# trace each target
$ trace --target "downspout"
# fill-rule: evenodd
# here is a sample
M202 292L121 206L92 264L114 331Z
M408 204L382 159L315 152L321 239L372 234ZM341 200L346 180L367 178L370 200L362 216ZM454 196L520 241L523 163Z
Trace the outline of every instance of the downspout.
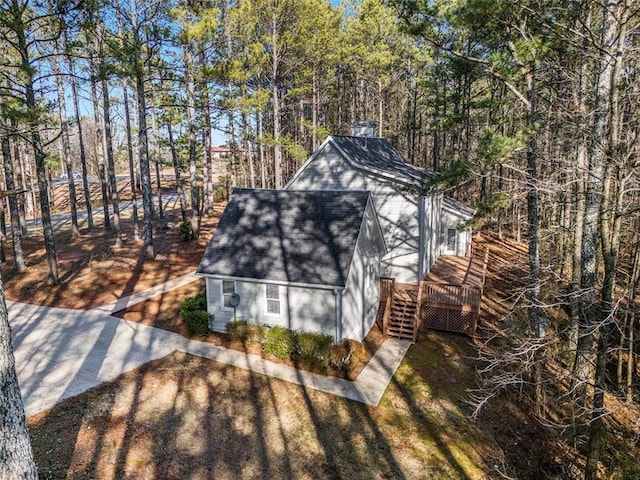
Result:
M418 271L418 275L417 282L419 283L423 278L425 271L424 258L425 248L424 241L425 243L424 220L424 212L425 210L424 199L422 196L418 202L418 207L419 239L419 254Z
M342 301L343 293L346 287L335 287L333 292L336 297L335 305L336 327L336 331L335 342L337 343L342 340Z

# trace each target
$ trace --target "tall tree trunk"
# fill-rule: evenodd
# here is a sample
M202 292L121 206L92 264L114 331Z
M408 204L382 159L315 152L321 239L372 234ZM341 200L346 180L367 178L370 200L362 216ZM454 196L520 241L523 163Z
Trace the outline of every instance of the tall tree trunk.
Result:
M75 116L78 132L78 138L81 164L83 181L83 188L87 214L87 224L89 229L94 228L93 211L91 200L91 194L88 177L87 159L83 133L82 120L80 115L78 90L74 70L74 65L72 59L68 58L68 66L70 74L71 90Z
M277 40L278 36L276 12L272 16L271 30L272 40L271 60L272 64L271 80L272 86L272 104L274 148L274 184L275 189L281 189L283 185L283 174L282 170L283 156L281 141L282 131L282 126L280 98L280 79L279 62L280 60Z
M168 119L166 124L168 133L169 146L171 151L172 161L176 183L176 190L178 194L180 206L182 223L187 223L186 200L184 189L182 183L179 161L174 142L173 135L173 130L170 119Z
M91 95L93 107L95 130L95 153L97 162L99 181L100 179L104 221L104 228L110 229L110 221L107 180L105 170L105 142L99 110L99 103L97 89L97 81L95 77L97 73L95 65L93 65L94 78L91 81Z
M213 215L214 207L214 203L212 158L211 125L211 112L209 87L205 78L200 78L200 93L199 97L202 103L202 145L204 152L204 202L203 209L205 215L209 216ZM200 68L204 69L206 65L206 58L204 50L202 48L199 55Z
M122 84L125 121L127 144L127 149L132 201L132 212L134 231L134 239L136 242L140 240L138 211L137 190L137 169L135 168L133 151L131 125L131 119L128 96L128 83L125 77Z
M8 315L3 286L2 279L0 276L0 404L2 408L2 415L0 415L0 459L0 478L8 480L37 480L37 471L32 452L29 435L26 424L24 408L15 368L15 360L12 347L10 326L8 320Z
M199 234L200 222L201 215L197 179L196 150L195 100L194 84L192 76L193 70L193 62L191 52L188 47L184 47L185 75L185 80L187 107L188 139L189 172L190 182L191 209L191 217L192 233L194 238L198 238Z
M626 39L627 17L630 0L622 2L610 1L603 10L603 48L614 50L603 52L603 78L597 93L606 96L606 110L598 111L596 102L596 134L605 134L596 138L602 143L597 147L604 163L603 174L602 192L599 213L599 230L604 266L604 277L601 293L601 321L598 326L599 334L592 418L589 428L589 436L585 479L589 480L598 478L598 464L605 427L604 422L604 400L606 388L607 360L609 343L613 328L615 277L619 242L620 220L619 212L622 201L621 193L616 194L613 183L616 179L618 149L620 116L618 100L618 81L622 67ZM621 192L624 186L617 183Z
M13 158L14 162L18 167L16 174L17 188L23 192L17 198L19 216L19 220L22 237L26 238L29 234L26 221L27 215L26 203L32 198L31 195L32 186L26 184L26 180L24 160L24 155L21 155L20 147L17 141L13 140ZM13 118L11 121L11 127L14 132L17 128L17 121Z
M433 147L432 168L434 172L438 171L440 163L440 102L439 94L440 90L438 80L440 76L436 76L436 80L434 84L435 93L434 98L433 121Z
M383 124L384 104L384 100L382 84L382 79L379 77L377 81L378 87L378 137L383 137Z
M53 70L56 80L59 118L61 127L62 155L66 170L68 182L72 237L76 238L80 235L78 223L75 183L72 161L70 151L70 146L66 108L66 102L63 82L60 70L59 62L54 57Z
M595 88L596 93L592 126L587 178L585 189L585 211L583 231L581 263L581 291L579 335L573 372L575 380L583 385L577 391L579 397L584 398L586 385L594 376L595 356L593 346L595 329L597 325L598 312L596 298L597 266L597 252L599 245L599 213L602 195L602 182L606 152L608 115L610 110L610 96L609 92L611 76L613 69L613 61L609 51L602 50L600 56ZM602 7L601 32L601 46L612 45L616 30L615 18L607 13L609 7Z
M238 186L237 157L237 148L235 132L235 120L233 112L229 109L228 116L229 161L230 187L232 188Z
M529 265L531 278L530 295L530 301L531 305L529 315L532 328L536 337L541 339L546 335L547 321L541 307L540 296L541 273L540 264L539 241L538 174L538 157L537 134L533 132L529 141L527 153L527 177L528 233ZM527 80L529 92L529 104L528 125L531 129L535 128L537 109L535 74L532 69Z
M319 94L317 73L318 72L314 71L312 82L312 129L313 127L312 136L312 151L315 151L318 147L318 130L319 126L318 122L319 100Z
M583 229L585 214L585 173L588 167L587 158L587 139L585 128L587 121L586 93L587 67L586 59L582 55L577 96L577 115L581 133L578 139L576 149L576 163L573 186L575 202L575 209L573 219L573 238L571 288L570 306L569 349L573 356L574 365L578 344L580 319L579 315L581 274L581 264ZM587 48L585 39L584 49L585 53ZM585 24L590 25L590 17Z
M139 70L135 78L138 108L139 144L139 162L141 174L143 208L144 214L144 228L143 237L146 257L150 259L155 258L155 254L153 242L153 209L152 186L149 161L147 135L145 90L143 72Z
M13 247L13 270L17 272L23 272L27 268L22 247L22 231L20 225L17 196L20 194L14 193L8 196L11 221L11 232ZM2 152L5 177L5 183L6 187L9 192L16 189L13 173L13 161L11 157L11 152L9 139L3 135L1 139L2 145Z
M103 98L103 112L105 131L105 139L108 175L110 186L110 193L113 212L113 226L116 238L115 245L118 248L122 247L123 243L120 218L117 182L115 171L115 163L113 149L113 142L111 130L110 102L109 97L109 89L107 79L101 79Z
M247 115L244 111L242 114L243 136L243 148L247 159L249 164L249 170L250 188L256 188L255 175L254 149L251 146L249 139L249 124Z
M259 150L260 172L261 178L261 188L267 188L268 185L267 180L267 170L263 137L263 117L262 112L258 112L257 115L258 144Z
M150 150L155 168L158 202L158 218L162 221L164 221L164 211L161 187L160 156L158 145L158 132L154 99L154 91L153 86L151 83L149 99L149 107L151 123L151 127Z
M29 125L29 136L35 156L36 174L38 183L40 204L46 254L48 269L47 284L59 284L59 279L55 243L51 219L50 207L47 194L48 188L45 162L46 158L39 130L39 125L32 120ZM17 39L21 60L21 71L24 75L25 99L26 107L32 112L36 112L38 107L33 84L34 69L30 62L29 49L26 38L23 31L18 31Z
M134 60L133 66L137 98L139 135L138 136L139 158L139 163L141 175L142 198L144 215L144 227L143 238L146 258L151 259L155 258L155 253L153 241L153 202L147 127L146 116L146 104L145 69L141 58L142 52L137 50ZM134 2L131 9L131 18L133 37L133 44L140 49L144 42L140 37L140 26L137 21L137 3Z

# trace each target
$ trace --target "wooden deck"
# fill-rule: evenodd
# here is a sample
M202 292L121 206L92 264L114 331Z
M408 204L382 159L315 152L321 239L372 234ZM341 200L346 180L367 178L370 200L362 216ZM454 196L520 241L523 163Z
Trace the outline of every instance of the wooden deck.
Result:
M471 257L441 256L432 267L426 279L418 285L396 283L392 278L381 278L381 300L378 320L385 334L410 339L415 342L418 330L423 326L434 329L467 334L471 336L475 335L486 272L488 251L476 252Z
M431 282L458 285L465 285L469 286L482 287L484 283L483 273L484 269L484 258L480 255L474 255L471 257L465 257L446 255L441 255L432 267L425 280Z
M488 260L488 249L481 252L474 251L470 257L440 256L421 285L423 289L423 299L422 322L427 328L462 333L473 336L476 331Z

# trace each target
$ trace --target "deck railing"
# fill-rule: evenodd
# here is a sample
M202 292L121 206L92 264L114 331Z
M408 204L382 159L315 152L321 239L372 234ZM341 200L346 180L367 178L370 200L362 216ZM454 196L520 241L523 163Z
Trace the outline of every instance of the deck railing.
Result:
M429 304L445 307L452 305L470 307L474 307L479 304L481 295L480 287L464 285L458 285L425 281L421 282L424 286L424 297Z
M474 336L476 330L482 294L482 290L480 286L458 285L424 281L420 284L423 289L423 320L427 328L463 333Z
M419 286L399 284L402 291L409 292L416 302L413 341L416 341L417 333L423 325L428 328L461 333L474 336L476 332L488 263L489 249L485 249L483 259L474 247L473 256L469 259L462 284L444 283L436 281L421 281ZM380 305L376 321L382 330L386 334L389 324L393 307L393 301L396 284L394 278L380 277ZM477 284L471 285L466 283L472 281ZM481 260L482 268L478 269Z

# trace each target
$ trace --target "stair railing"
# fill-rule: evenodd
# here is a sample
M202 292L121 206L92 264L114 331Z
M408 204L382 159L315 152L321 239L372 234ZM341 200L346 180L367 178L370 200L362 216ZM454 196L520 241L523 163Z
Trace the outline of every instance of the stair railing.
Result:
M393 299L395 287L395 279L393 278L381 277L380 280L381 286L380 293L381 299L385 299L385 308L383 316L382 329L383 334L386 335L387 334L387 330L393 307Z
M417 302L415 314L414 324L413 339L413 343L417 341L418 332L422 326L423 320L423 310L424 296L426 288L426 281L420 281L418 289Z

